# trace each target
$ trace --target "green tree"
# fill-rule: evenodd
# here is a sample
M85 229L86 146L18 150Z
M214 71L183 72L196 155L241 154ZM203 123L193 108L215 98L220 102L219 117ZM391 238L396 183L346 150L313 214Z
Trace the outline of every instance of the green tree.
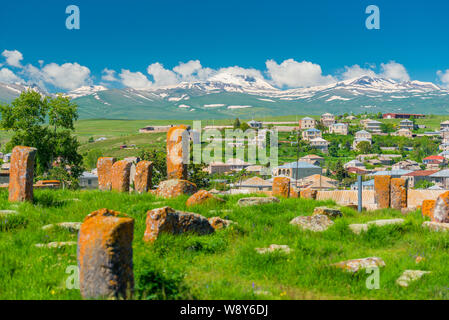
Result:
M163 149L158 149L154 148L149 150L142 150L139 155L140 160L145 160L153 162L153 175L152 177L153 185L158 185L162 181L166 179L167 175L166 176L167 171L166 160L166 151Z
M84 164L86 168L91 169L96 168L98 159L99 158L103 156L103 153L98 149L92 149L94 150L90 150L87 154L84 155Z
M234 129L236 129L240 128L241 124L239 118L236 118L234 122Z
M13 132L13 136L6 146L5 150L11 151L14 146L21 145L37 148L36 163L36 176L44 175L52 168L54 160L58 160L59 165L63 168L68 168L71 176L76 178L82 173L82 157L78 152L79 143L75 136L72 135L74 128L74 121L78 118L77 111L77 105L71 102L70 98L59 95L55 97L43 97L38 93L30 90L23 93L10 104L4 104L0 105L0 110L2 118L0 122L0 127L5 130Z
M363 141L357 144L357 150L358 150L360 154L368 154L372 151L372 147L371 144L367 141Z

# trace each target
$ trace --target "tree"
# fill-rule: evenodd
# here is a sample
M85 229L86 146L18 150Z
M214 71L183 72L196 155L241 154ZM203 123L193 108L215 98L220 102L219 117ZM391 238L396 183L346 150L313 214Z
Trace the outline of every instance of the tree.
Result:
M37 148L36 163L36 176L44 175L53 167L53 163L56 159L60 167L64 168L69 168L69 173L72 178L78 178L82 171L82 157L78 152L79 143L75 136L71 135L74 129L74 122L78 118L77 111L77 105L71 102L70 98L59 95L55 97L42 97L39 93L30 90L23 93L9 105L7 104L0 105L0 110L2 118L0 122L0 127L5 130L12 131L13 135L11 139L4 148L9 152L14 146L21 145Z
M236 129L240 128L241 124L239 118L236 118L234 122L234 129Z
M250 129L250 125L249 127L248 123L244 122L242 124L241 122L240 129L244 132L249 129Z
M367 141L363 141L357 144L357 150L362 154L368 154L372 151L372 147L370 143Z
M385 133L390 133L395 131L395 127L394 124L390 123L382 123L380 127L382 132Z
M162 149L158 149L154 148L149 150L142 150L139 156L140 160L145 160L153 162L153 173L152 180L154 185L158 185L162 181L166 179L167 175L166 176L167 171L166 160L166 151Z

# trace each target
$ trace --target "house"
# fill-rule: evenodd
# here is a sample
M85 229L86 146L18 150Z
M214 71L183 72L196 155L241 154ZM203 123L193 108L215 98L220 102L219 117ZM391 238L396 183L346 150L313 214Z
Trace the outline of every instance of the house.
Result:
M430 175L431 182L437 184L445 189L449 189L449 169L444 169L446 170L442 170Z
M335 116L329 113L326 113L321 116L321 122L324 126L329 127L336 122L335 120Z
M308 129L302 132L302 136L305 141L309 141L316 138L321 138L322 136L322 134L320 130L313 128L309 129Z
M414 130L414 123L411 121L407 119L403 120L399 123L400 129L407 129L411 131Z
M365 130L361 130L355 133L355 139L365 139L372 140L372 134L369 132Z
M307 162L314 165L321 166L324 162L324 158L317 155L310 154L312 155L307 155L299 159L299 161Z
M391 176L391 178L400 178L406 174L407 174L413 171L409 170L406 170L401 169L397 170L393 170L389 171L382 170L384 171L378 171L373 174L370 175L372 176Z
M370 120L372 121L367 122L365 126L365 129L370 132L376 134L380 133L382 132L381 128L382 122L381 122L374 120Z
M336 124L332 124L329 128L329 132L332 134L348 135L348 124L342 123L334 123Z
M362 183L362 191L367 191L374 190L374 179L370 179L372 180L364 181ZM359 185L358 184L357 182L351 185L351 190L358 190Z
M306 177L300 180L300 188L306 188L316 190L325 190L334 189L338 187L338 181L324 176L320 174L314 174L314 175Z
M411 160L404 160L396 163L392 166L392 170L405 170L414 171L421 170L421 168L418 162Z
M252 165L239 159L229 159L226 163L220 162L214 162L210 163L206 171L210 174L219 173L219 174L232 172L233 171L240 171Z
M412 136L413 135L411 130L409 129L399 129L395 134L396 136L400 136L404 137L411 138Z
M416 184L417 182L425 180L426 181L431 182L431 180L432 180L430 176L435 173L439 171L437 170L416 170L418 171L411 172L407 174L406 174L401 178L405 178L407 180L409 188L413 188Z
M80 188L85 189L97 189L98 187L98 177L97 175L86 171L82 173L82 174L79 178L79 184Z
M352 121L353 120L357 119L355 116L351 115L348 116L344 119Z
M443 131L445 129L449 129L449 120L447 120L440 123L440 131Z
M249 192L254 192L266 190L270 190L272 187L272 182L268 181L256 176L245 180L244 180L234 186L240 189L245 189L251 191Z
M439 145L439 150L442 151L449 151L449 143L444 143Z
M288 177L292 179L298 180L315 174L322 174L322 168L318 166L305 162L294 162L285 164L276 168L274 168L272 173L273 177L279 176L283 176Z
M449 150L446 150L442 152L438 155L445 157L447 159L449 159Z
M107 138L105 137L99 137L101 138L97 138L95 141L95 142L99 142L107 140Z
M248 124L251 128L256 129L261 129L262 127L262 122L252 120L248 122Z
M442 139L442 143L449 143L449 128L444 128L444 129L440 131L440 135Z
M330 143L326 140L320 137L313 139L310 140L310 146L324 153L327 153L328 151L328 147Z
M301 130L312 129L310 128L315 128L316 124L316 120L309 117L305 117L299 121L299 127Z
M349 167L347 170L348 173L359 175L365 175L369 173L371 171L364 169L366 168L353 167Z
M387 114L383 114L383 118L386 119L408 119L412 118L412 117L416 119L419 118L425 118L425 115L423 114L410 114L392 113L385 113Z
M139 133L149 133L164 132L168 132L170 128L171 128L175 125L168 125L166 126L147 126L143 128L139 129Z
M353 160L344 164L344 168L347 169L352 168L356 168L365 169L365 167L363 163L357 160Z
M431 156L424 158L422 162L429 168L431 167L433 168L437 168L442 165L446 164L447 162L446 158L443 156L438 155L436 156Z

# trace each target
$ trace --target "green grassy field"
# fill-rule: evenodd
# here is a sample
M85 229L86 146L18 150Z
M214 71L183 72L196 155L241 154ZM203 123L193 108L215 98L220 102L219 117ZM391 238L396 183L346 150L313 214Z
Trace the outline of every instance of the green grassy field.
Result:
M218 206L208 205L194 207L187 210L210 217L219 215L237 222L237 225L208 236L183 235L179 236L163 235L153 244L143 243L146 211L167 205L180 210L186 210L184 197L168 200L156 198L152 194L140 195L93 191L35 190L35 204L24 203L17 205L8 203L6 191L0 191L0 209L19 210L19 215L1 219L0 230L0 299L80 299L79 290L66 288L66 281L70 275L67 268L76 265L76 246L58 249L38 248L34 244L58 241L76 241L77 235L64 230L43 231L43 225L61 222L81 222L87 214L101 208L108 208L126 213L135 219L135 226L133 247L136 288L135 298L163 299L449 299L449 235L421 229L423 219L419 211L408 215L403 226L373 227L360 235L352 234L347 224L383 218L403 217L398 211L386 210L360 214L348 208L341 209L345 217L337 219L335 225L323 233L303 231L288 223L295 217L312 214L314 207L333 203L299 199L281 200L281 203L245 208L237 207L238 195L226 198L226 202ZM369 257L380 256L387 264L380 271L380 290L366 289L366 280L369 275L362 271L353 275L328 266L343 260ZM433 272L406 288L399 287L395 282L405 269L427 270ZM288 255L278 253L262 255L256 253L255 248L267 247L271 244L289 245L293 252ZM426 259L417 265L415 259L419 255Z

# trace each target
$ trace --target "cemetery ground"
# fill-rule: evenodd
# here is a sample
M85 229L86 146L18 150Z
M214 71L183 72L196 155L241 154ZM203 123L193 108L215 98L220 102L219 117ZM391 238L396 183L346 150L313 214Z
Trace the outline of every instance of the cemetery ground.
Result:
M169 199L158 198L151 194L144 195L94 191L34 190L34 203L8 203L8 190L1 190L0 195L0 210L15 210L17 214L0 216L0 299L81 299L80 290L67 288L67 280L74 273L66 273L68 267L77 265L76 245L57 248L36 247L36 244L77 241L77 233L60 228L42 228L48 225L63 222L82 222L89 213L102 208L120 211L135 219L133 250L135 289L134 299L369 299L449 299L449 234L422 229L423 218L419 210L404 216L398 211L389 209L359 213L351 208L341 208L344 217L334 219L335 224L323 232L304 231L289 223L294 217L311 215L317 206L336 206L333 202L291 198L277 203L246 207L237 206L237 200L245 196L224 196L225 202L205 204L187 208L185 204L188 196ZM163 234L152 244L143 242L147 210L168 206L178 210L198 213L208 218L218 216L238 223L209 235L173 235ZM367 257L381 257L386 265L380 268L380 289L368 289L366 285L369 274L362 270L354 274L329 266L340 261ZM406 222L401 225L373 226L358 236L349 229L349 224L402 217ZM399 286L396 281L406 269L432 271L406 288ZM291 250L290 254L279 252L260 254L254 248L266 248L272 244L288 245Z

